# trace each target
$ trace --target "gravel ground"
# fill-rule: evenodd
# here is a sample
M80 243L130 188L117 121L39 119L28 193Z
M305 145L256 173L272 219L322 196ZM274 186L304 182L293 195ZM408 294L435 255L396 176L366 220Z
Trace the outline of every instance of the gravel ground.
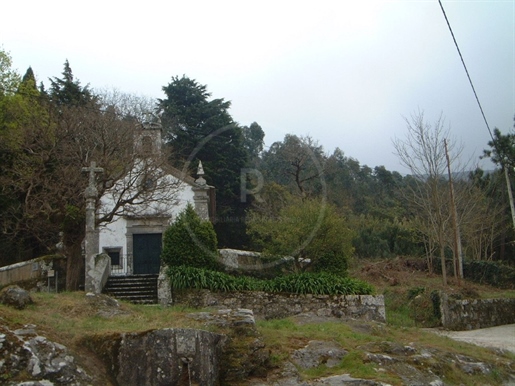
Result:
M509 324L511 325L506 325L494 327L475 330L461 331L448 331L435 329L431 329L431 331L451 338L458 341L462 341L485 347L489 347L498 349L507 350L515 353L515 324Z

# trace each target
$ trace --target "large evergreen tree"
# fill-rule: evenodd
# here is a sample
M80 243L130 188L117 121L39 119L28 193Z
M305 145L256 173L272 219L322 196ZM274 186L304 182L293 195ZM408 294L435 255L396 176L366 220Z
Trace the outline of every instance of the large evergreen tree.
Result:
M50 97L53 103L59 106L63 105L66 106L84 106L96 101L97 97L93 94L88 85L84 86L81 86L80 81L74 78L68 59L64 64L64 69L62 73L62 78L54 77L49 79L51 83L51 86L49 92Z
M246 239L244 226L246 202L241 202L240 194L241 175L247 164L248 156L243 143L244 139L242 130L229 114L230 102L220 99L209 99L211 94L207 91L207 87L183 75L182 77L173 77L171 82L163 88L166 98L158 101L163 112L163 123L165 130L165 137L172 150L172 157L171 162L177 167L181 169L188 166L188 162L202 161L208 182L216 188L216 198L217 214L215 226L220 246L243 247Z
M262 128L257 122L253 122L250 126L246 126L242 127L244 139L243 144L246 151L247 151L249 163L249 167L254 167L258 166L259 162L259 157L263 151L264 143L264 138L265 134Z

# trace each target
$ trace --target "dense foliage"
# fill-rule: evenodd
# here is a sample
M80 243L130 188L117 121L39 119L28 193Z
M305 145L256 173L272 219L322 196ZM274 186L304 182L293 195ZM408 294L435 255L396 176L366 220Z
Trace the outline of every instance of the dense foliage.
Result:
M37 88L34 73L30 68L21 80L8 71L2 75L2 87L13 87L0 93L0 230L0 257L3 265L55 252L58 244L67 258L67 290L76 290L84 279L84 270L81 244L85 233L85 207L84 192L89 179L80 171L94 161L105 170L95 178L99 198L114 184L121 187L111 195L115 204L110 210L99 208L96 225L110 221L128 206L140 203L142 199L140 179L149 176L156 177L164 164L158 156L139 163L133 144L137 124L142 117L140 107L145 105L145 100L117 94L94 93L87 87L83 87L73 75L70 65L66 61L62 78L52 78L52 86L47 93L43 87ZM174 191L173 187L157 185L152 191L145 189L145 202L168 195ZM137 170L133 167L138 161L140 166ZM130 170L132 178L125 178Z
M464 267L465 277L470 280L483 284L495 286L502 288L513 289L515 288L515 268L503 264L499 262L472 260L466 260L464 263Z
M216 217L214 223L216 235L204 225L191 220L211 254L217 246L255 249L276 256L292 255L296 259L297 271L345 273L349 257L366 258L411 255L425 257L430 268L436 267L435 256L446 259L455 254L444 146L447 137L442 120L431 128L420 113L407 122L410 141L396 141L400 157L413 167L411 175L403 176L382 166L369 167L348 156L338 147L331 154L313 138L288 134L268 147L264 147L264 130L256 122L241 127L230 115L230 102L220 98L212 98L206 86L186 76L174 77L163 89L165 97L157 101L114 96L108 97L79 82L67 60L60 76L50 78L50 88L39 85L31 67L22 78L13 68L10 54L0 49L0 266L54 252L57 244L63 245L75 278L69 289L77 288L82 261L81 244L84 234L84 190L88 181L79 171L94 159L105 171L96 177L99 197L134 165L134 129L145 111L160 110L169 153L160 162L182 168L202 160L207 182L216 188ZM511 220L505 178L501 171L457 170L455 157L450 160L454 175L457 219L463 255L467 261L495 261L511 266L515 265L515 235ZM164 257L170 265L187 264L203 268L216 267L183 226L182 231L165 237ZM515 135L495 129L493 139L484 153L500 166L514 166ZM137 197L118 197L116 211L136 202ZM102 213L96 223L110 222L113 213ZM479 269L470 270L465 265L465 276L475 277ZM497 277L492 268L484 269L484 277ZM166 247L166 237L181 248Z
M353 251L352 242L353 233L350 229L344 217L338 214L334 206L323 201L311 199L294 200L278 211L277 217L271 218L267 216L263 217L256 213L250 218L249 231L256 241L262 244L265 254L277 256L291 256L295 258L298 271L309 269L316 272L331 272L337 274L345 274L347 267L347 261L351 256Z
M241 276L234 276L219 272L204 269L185 266L169 267L167 272L172 286L175 290L188 289L206 289L219 292L244 291L254 291L279 292L302 294L351 295L364 295L373 293L373 287L367 283L359 280L327 273L304 273L281 276L268 280L259 280L251 277Z
M188 205L177 217L172 225L165 231L163 241L163 248L161 256L162 260L169 266L185 266L210 269L216 269L217 265L217 240L215 232L211 222L201 220L192 206Z
M203 163L208 183L216 187L216 226L220 247L243 247L246 241L245 228L245 210L248 205L240 200L240 181L242 170L247 166L250 155L248 151L256 151L256 143L259 143L259 130L251 130L251 134L245 139L242 128L235 122L229 113L230 102L223 99L208 99L211 95L205 86L183 75L182 77L173 77L171 82L163 88L166 98L159 100L159 107L163 112L162 118L167 142L172 150L171 163L180 169L187 168L190 162L199 160Z

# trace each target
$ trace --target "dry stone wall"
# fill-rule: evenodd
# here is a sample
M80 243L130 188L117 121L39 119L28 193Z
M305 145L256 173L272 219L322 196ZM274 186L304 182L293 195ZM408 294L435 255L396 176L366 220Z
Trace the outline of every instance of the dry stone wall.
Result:
M264 319L284 318L304 313L311 313L321 317L331 317L366 320L386 323L384 299L382 295L375 296L369 295L304 295L283 293L281 294L256 291L252 292L217 293L206 290L187 290L173 293L173 304L181 304L196 308L214 307L235 309L240 308L251 309L256 317Z
M454 330L468 330L485 328L515 323L515 298L495 299L470 299L460 300L449 298L446 294L442 294L440 309L442 317L442 326L447 329Z

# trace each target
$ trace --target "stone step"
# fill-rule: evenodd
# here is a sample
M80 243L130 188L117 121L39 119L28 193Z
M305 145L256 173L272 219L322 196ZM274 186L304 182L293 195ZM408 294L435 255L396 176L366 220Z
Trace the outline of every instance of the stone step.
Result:
M123 283L111 283L107 284L105 288L113 289L134 288L153 288L157 286L157 282L150 283L140 282L135 282L131 283L125 282Z
M144 304L156 304L158 300L157 295L157 275L134 275L130 276L113 276L109 277L103 292L118 299L129 301L133 303Z
M108 280L110 283L143 282L157 282L158 275L132 275L130 276L110 276Z
M115 297L130 296L153 296L151 297L157 296L157 291L154 289L133 290L129 289L126 289L124 290L105 290L104 293L108 294Z

